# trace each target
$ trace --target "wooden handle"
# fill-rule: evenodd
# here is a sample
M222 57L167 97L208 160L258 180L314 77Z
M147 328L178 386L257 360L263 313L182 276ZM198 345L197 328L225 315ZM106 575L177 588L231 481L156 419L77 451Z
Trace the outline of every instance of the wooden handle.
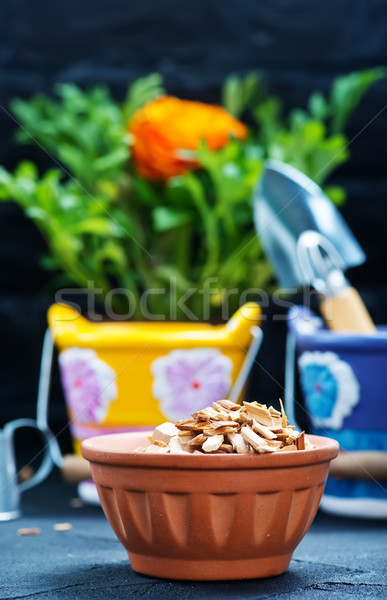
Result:
M376 329L366 308L358 292L352 287L345 288L337 295L326 297L320 302L320 311L327 325L331 330L338 331L343 331L370 334L375 333Z
M355 451L353 452L340 452L338 456L331 463L329 475L339 478L347 478L367 480L387 481L387 452L377 451Z
M64 481L69 484L76 484L91 478L90 469L88 461L79 456L72 454L68 454L63 457L63 465L61 470L61 474Z

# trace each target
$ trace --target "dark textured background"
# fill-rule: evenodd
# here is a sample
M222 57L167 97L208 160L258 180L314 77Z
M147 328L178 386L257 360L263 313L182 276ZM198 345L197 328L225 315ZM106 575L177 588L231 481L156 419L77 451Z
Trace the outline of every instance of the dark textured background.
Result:
M20 158L33 158L43 167L51 166L49 158L36 149L18 147L11 141L15 124L6 113L10 99L16 96L27 98L38 90L49 92L56 82L71 81L84 86L103 82L109 84L118 99L122 98L128 81L156 70L163 74L169 92L189 98L218 101L220 84L228 73L262 69L270 90L284 98L288 107L304 105L311 91L316 89L327 90L334 76L354 70L387 64L387 4L382 0L348 0L314 3L307 0L221 0L198 0L194 3L183 3L176 0L158 1L88 0L3 0L0 4L0 135L0 163L12 169ZM1 330L0 371L2 392L0 402L0 423L16 416L33 414L36 395L41 344L45 326L45 312L52 299L44 290L49 277L37 264L45 246L34 228L13 204L0 204L0 326ZM360 290L376 323L387 323L386 246L387 146L387 81L378 83L367 95L348 126L352 159L335 174L334 182L346 186L349 200L342 210L344 215L367 254L367 264L349 273L351 280ZM260 359L263 368L255 367L252 392L270 403L281 393L282 379L285 329L283 322L272 322L270 317L265 324L266 336ZM53 429L58 430L66 418L59 386L55 385L52 413Z

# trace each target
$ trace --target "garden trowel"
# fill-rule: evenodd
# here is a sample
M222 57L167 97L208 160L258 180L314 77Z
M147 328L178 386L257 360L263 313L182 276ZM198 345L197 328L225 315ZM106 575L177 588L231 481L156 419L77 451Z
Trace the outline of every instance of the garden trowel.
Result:
M365 255L342 216L321 189L309 178L293 167L276 160L267 160L260 184L255 192L254 207L256 230L269 259L272 264L280 284L284 288L298 288L304 285L313 285L321 294L320 309L329 327L334 330L345 331L372 332L375 328L360 297L344 277L343 271L347 268L362 264L365 260Z

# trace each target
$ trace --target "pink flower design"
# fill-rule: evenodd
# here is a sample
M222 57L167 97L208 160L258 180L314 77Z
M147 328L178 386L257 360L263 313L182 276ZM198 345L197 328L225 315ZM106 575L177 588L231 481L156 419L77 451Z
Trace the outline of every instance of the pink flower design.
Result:
M95 351L88 349L74 348L65 349L59 357L63 387L71 416L80 422L101 422L105 419L110 403L116 399L118 392L115 380L117 375L112 368L98 357Z
M201 348L190 350L173 350L166 356L156 359L153 363L151 368L154 379L153 388L153 394L160 402L160 407L165 416L174 421L186 418L193 412L201 409L225 397L230 389L231 383L232 361L218 350L214 349Z

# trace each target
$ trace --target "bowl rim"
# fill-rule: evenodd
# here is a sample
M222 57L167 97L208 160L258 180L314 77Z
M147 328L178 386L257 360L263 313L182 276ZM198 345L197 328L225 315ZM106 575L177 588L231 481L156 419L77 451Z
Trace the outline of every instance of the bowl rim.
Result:
M129 438L132 442L137 439L140 445L153 430L147 431L110 434L88 438L81 443L81 455L91 463L104 464L115 466L142 467L196 469L212 470L217 469L235 469L282 468L322 463L330 461L337 456L339 449L339 443L332 438L306 434L309 441L318 447L306 450L257 454L168 454L144 453L133 450L126 452L118 451L108 447L119 438Z

